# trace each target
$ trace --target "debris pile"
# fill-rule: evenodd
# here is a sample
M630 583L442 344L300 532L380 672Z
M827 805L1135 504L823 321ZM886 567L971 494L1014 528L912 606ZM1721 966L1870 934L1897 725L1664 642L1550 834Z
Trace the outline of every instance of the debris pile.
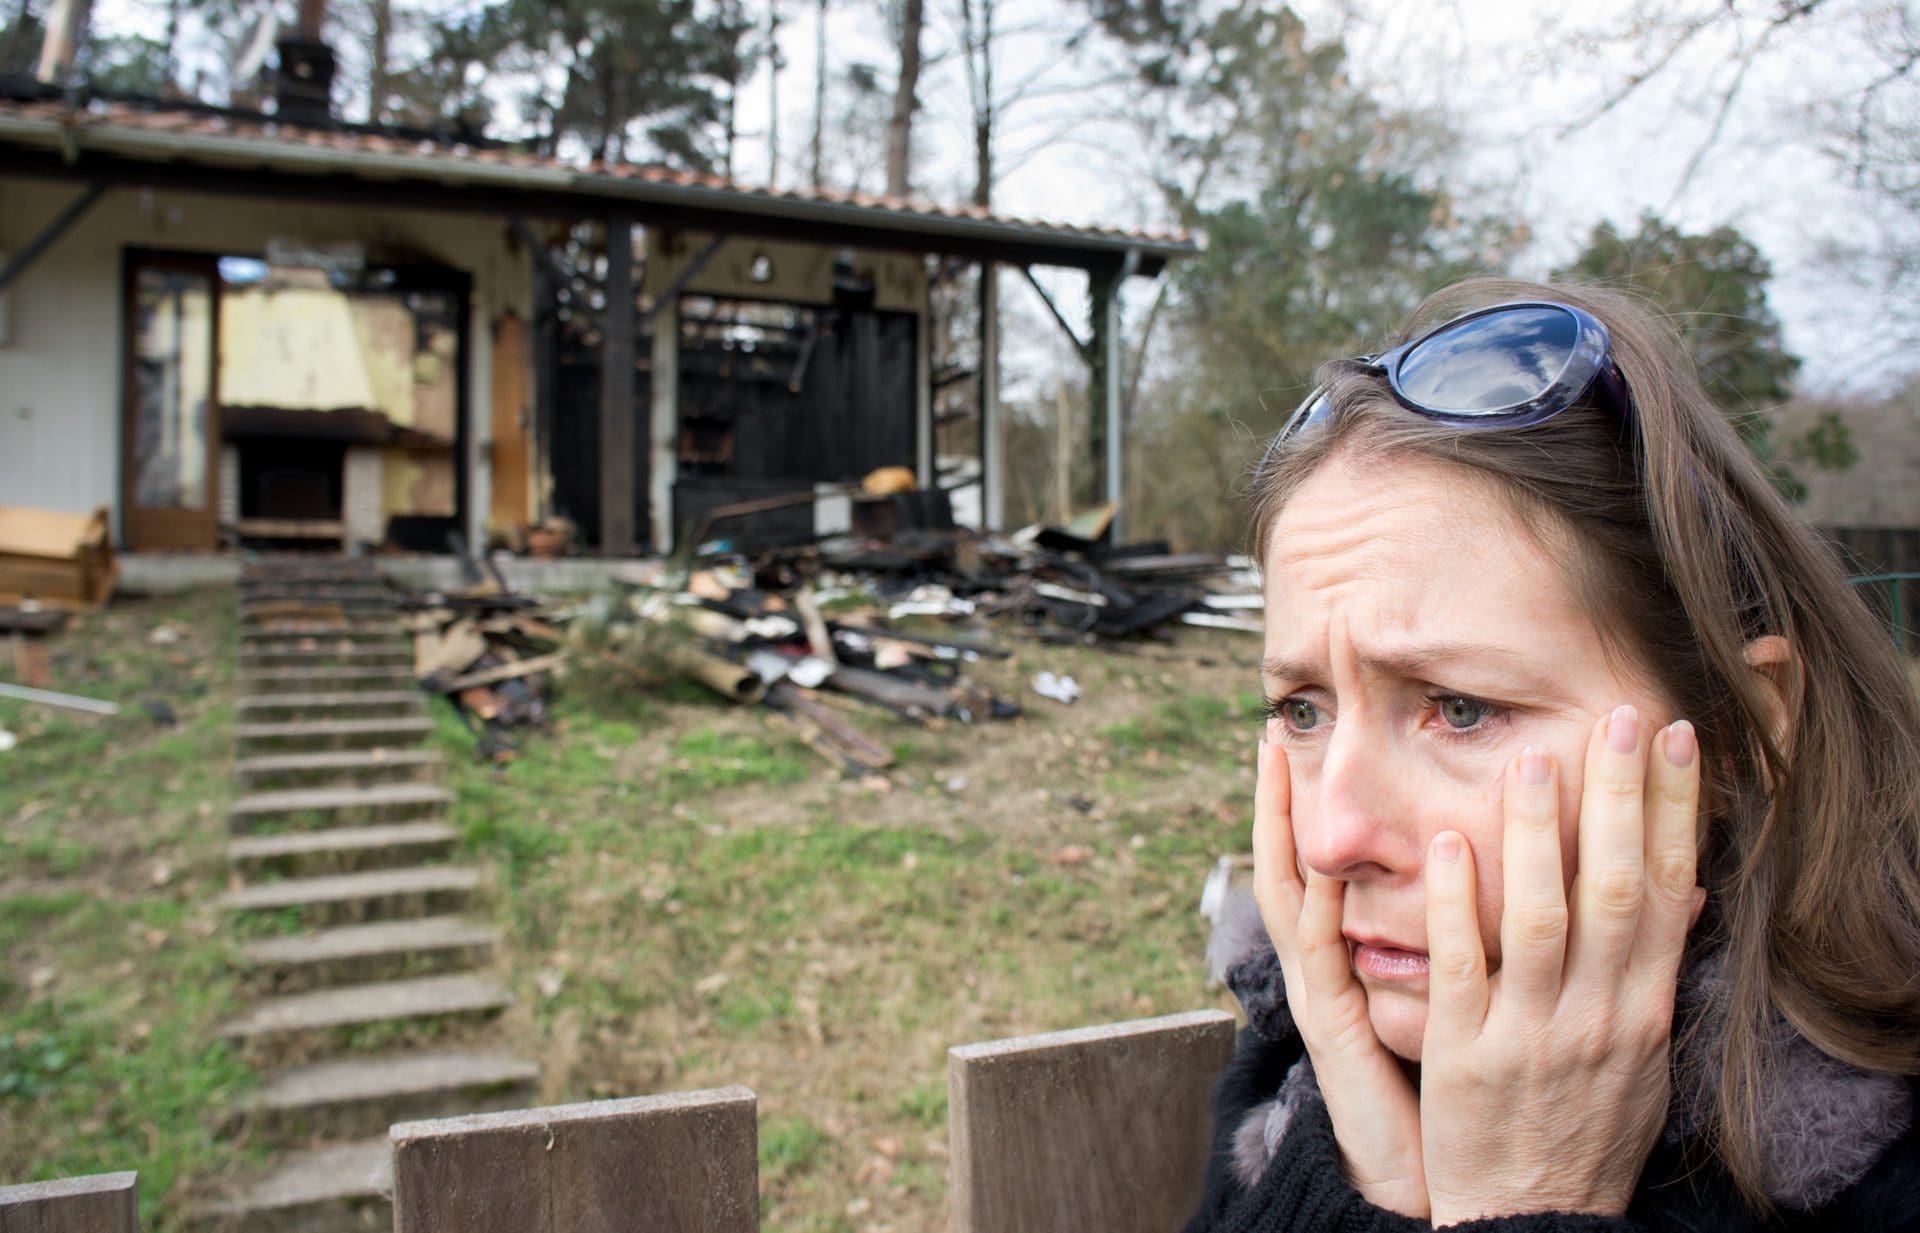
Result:
M675 676L689 680L734 703L766 706L804 742L836 766L859 776L881 773L894 764L894 752L853 723L848 714L866 712L927 727L1013 717L1020 709L964 674L965 665L1009 654L972 637L940 637L889 626L845 589L822 592L802 577L774 590L743 563L719 563L696 570L681 585L627 586L574 624L575 645L644 684ZM822 612L831 604L847 609L832 618Z
M1164 541L1112 546L1105 541L1116 508L1107 504L1058 527L1032 527L1011 535L992 535L954 527L913 528L880 539L841 537L783 553L800 570L813 557L829 584L864 588L889 600L889 615L978 616L1016 620L1028 635L1051 642L1113 639L1157 635L1170 625L1184 624L1259 633L1261 598L1250 560L1213 553L1173 553Z
M968 674L968 665L1009 658L987 631L1053 644L1161 636L1182 623L1258 633L1261 598L1250 561L1218 554L1171 552L1164 542L1113 546L1106 541L1114 509L1102 506L1065 525L1000 536L954 527L950 516L928 519L917 505L885 518L868 513L865 532L743 553L736 542L711 541L691 568L655 562L628 570L628 579L584 604L559 612L510 591L500 577L465 594L422 596L409 623L416 635L416 671L423 687L450 698L479 740L483 757L506 761L515 751L513 728L543 722L549 677L568 658L585 671L646 690L685 679L735 704L763 706L835 766L862 777L887 771L896 756L850 718L860 714L928 726L1012 717L1021 709ZM1031 682L1034 694L1070 706L1082 692L1073 678L1042 672Z
M560 630L546 620L542 601L489 583L458 594L429 593L416 597L401 622L413 634L415 676L424 691L446 697L476 739L480 756L494 762L510 761L519 751L514 729L545 724L550 677L565 661Z

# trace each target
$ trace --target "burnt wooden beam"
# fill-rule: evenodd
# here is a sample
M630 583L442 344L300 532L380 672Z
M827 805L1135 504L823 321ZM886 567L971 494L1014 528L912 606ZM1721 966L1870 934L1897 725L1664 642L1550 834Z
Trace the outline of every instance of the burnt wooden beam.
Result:
M4 290L13 280L27 269L92 207L106 190L106 184L95 182L70 203L34 237L14 255L0 266L0 291Z
M649 327L664 305L676 305L686 288L724 244L728 237L724 234L715 234L672 280L640 318L640 323L643 330Z
M635 539L634 392L636 324L633 279L633 215L624 209L608 213L605 226L607 267L600 400L600 547L602 556L623 557L632 554Z
M1023 266L1020 271L1060 328L1072 344L1084 362L1092 363L1091 344L1082 338L1069 322L1051 295L1035 276L1030 267Z

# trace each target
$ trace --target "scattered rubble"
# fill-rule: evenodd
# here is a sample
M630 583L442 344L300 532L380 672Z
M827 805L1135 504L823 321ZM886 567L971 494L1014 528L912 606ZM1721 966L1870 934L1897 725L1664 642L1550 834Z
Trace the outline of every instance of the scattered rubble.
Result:
M423 688L449 698L476 736L482 757L502 762L514 756L516 728L543 724L551 680L571 663L649 690L684 679L736 705L758 706L835 766L860 777L882 776L896 761L891 748L862 731L850 716L864 712L928 727L1018 716L1019 703L996 695L968 674L968 665L1009 658L993 634L1060 643L1161 636L1182 622L1257 631L1260 595L1249 561L1216 554L1172 553L1163 542L1114 547L1104 542L1113 510L1102 506L1061 528L1034 528L1008 537L946 526L903 525L880 534L838 537L746 554L716 540L689 566L656 561L631 572L615 588L563 611L509 590L498 574L465 592L417 596L405 623L415 636L415 673ZM1066 705L1082 696L1074 678L1043 671L1031 682L1036 693Z
M514 728L545 725L551 676L564 662L561 631L544 619L541 600L512 593L496 579L457 594L427 593L415 597L401 623L414 635L414 672L422 690L446 697L475 736L480 756L494 762L510 761L518 751Z

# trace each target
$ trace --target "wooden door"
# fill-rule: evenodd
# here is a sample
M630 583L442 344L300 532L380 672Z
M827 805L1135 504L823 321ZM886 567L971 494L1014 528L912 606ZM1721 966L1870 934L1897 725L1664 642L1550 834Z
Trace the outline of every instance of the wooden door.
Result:
M531 483L528 432L531 421L531 361L527 325L516 313L508 312L496 321L491 352L492 376L491 440L492 444L490 522L501 530L510 531L525 527L529 520Z
M219 271L214 257L140 255L129 261L127 278L122 448L122 532L128 546L137 550L212 550L218 545L219 463L218 367Z

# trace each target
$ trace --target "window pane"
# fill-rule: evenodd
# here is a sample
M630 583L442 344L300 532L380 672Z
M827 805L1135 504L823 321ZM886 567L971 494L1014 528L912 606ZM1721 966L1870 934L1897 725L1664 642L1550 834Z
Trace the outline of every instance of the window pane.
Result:
M202 510L207 504L208 449L207 432L213 384L212 286L204 275L159 269L140 269L135 292L135 343L134 500L139 507Z

